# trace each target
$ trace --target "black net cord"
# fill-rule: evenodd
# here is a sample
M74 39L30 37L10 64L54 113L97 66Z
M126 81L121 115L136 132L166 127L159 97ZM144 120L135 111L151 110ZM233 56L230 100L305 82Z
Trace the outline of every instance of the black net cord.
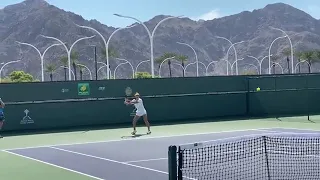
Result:
M169 176L169 180L177 180L177 147L175 146L169 146L168 153L168 168Z
M265 155L266 165L267 174L268 180L271 180L270 171L269 161L268 156L267 146L267 142L265 141L267 141L267 137L265 136L263 136L264 151Z
M183 167L183 150L182 152L181 147L179 147L178 150L178 180L183 180L182 165Z

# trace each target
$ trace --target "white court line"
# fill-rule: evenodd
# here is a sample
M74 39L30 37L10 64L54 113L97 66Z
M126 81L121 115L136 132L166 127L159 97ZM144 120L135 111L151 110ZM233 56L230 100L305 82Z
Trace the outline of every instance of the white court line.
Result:
M141 160L129 161L124 162L126 163L132 163L143 162L156 161L162 160L166 160L169 158L158 158L154 159L149 159Z
M2 150L4 152L14 155L28 159L38 162L43 163L47 165L48 165L59 168L65 170L75 173L89 177L94 179L101 180L106 180L104 179L103 179L87 174L81 172L66 168L53 164L43 161L36 159L26 156L11 152L10 151Z
M197 133L191 134L172 135L164 136L145 137L130 139L119 139L113 140L99 141L83 142L75 143L57 144L44 145L38 146L25 147L19 148L5 149L3 149L8 151L25 149L44 148L54 146L68 146L86 144L107 143L112 142L131 141L139 140L152 139L170 138L175 137L191 136L204 135L216 134L231 133L241 132L250 131L261 131L274 132L276 131L271 131L272 128L262 128L258 129L253 129L237 130L233 130L214 132Z
M170 173L166 172L154 169L149 168L136 165L130 164L123 162L118 161L109 159L96 156L82 153L74 151L72 151L60 148L54 147L48 147L54 149L56 149L57 150L66 152L79 155L88 157L102 160L115 163L124 165L133 167L142 169L151 171L164 174L168 174ZM196 179L185 177L192 180L196 180Z

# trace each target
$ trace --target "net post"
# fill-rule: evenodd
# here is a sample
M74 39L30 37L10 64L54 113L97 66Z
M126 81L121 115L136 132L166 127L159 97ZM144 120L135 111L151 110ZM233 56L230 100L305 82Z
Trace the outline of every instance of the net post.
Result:
M271 180L270 174L270 170L269 161L267 149L267 144L266 140L267 142L267 137L266 136L262 136L263 140L265 155L266 162L267 174L267 179L270 180Z
M247 79L247 88L246 103L246 113L247 117L251 117L249 116L250 114L250 98L249 100L250 96L250 77L245 78Z
M306 103L307 109L308 122L309 120L310 122L310 111L309 102L310 104L309 99L309 75L307 75L306 78L306 94L307 98L306 96L306 101L307 105Z
M168 168L169 176L169 180L177 180L177 147L175 146L169 146L168 151Z
M178 152L178 180L183 180L182 168L183 162L183 158L181 148L179 145Z

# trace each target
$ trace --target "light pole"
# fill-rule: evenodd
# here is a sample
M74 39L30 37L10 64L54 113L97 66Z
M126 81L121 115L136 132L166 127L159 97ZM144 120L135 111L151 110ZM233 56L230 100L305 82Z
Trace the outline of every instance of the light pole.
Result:
M122 28L119 28L112 33L108 39L107 41L102 34L97 30L91 27L78 25L79 24L74 24L77 26L81 28L88 29L93 31L99 35L102 39L104 43L106 52L107 68L107 79L110 79L109 75L110 71L109 66L109 54L108 49L109 43L111 39L114 34L121 30L128 29L134 27L135 25Z
M233 63L231 66L231 71L233 74L233 67L236 63L236 67L238 63L236 62L244 60L244 58L240 58L242 59L238 59L234 62ZM238 73L237 74L238 76Z
M2 78L1 75L2 77L2 72L5 66L6 66L13 63L19 62L22 60L18 60L14 61L11 61L4 64L3 63L0 64L3 64L3 65L0 70L0 84L2 82Z
M69 68L64 66L60 66L60 68L65 68L69 69L73 76L75 80L75 75L74 71L70 69Z
M271 49L273 44L279 39L285 38L288 36L281 36L283 37L279 37L275 39L274 40L271 44L269 48L269 74L271 74Z
M153 50L154 52L153 47L153 39L157 28L164 22L170 19L183 17L181 16L174 16L176 17L171 16L166 18L162 20L157 24L152 32L152 34L146 25L141 21L136 18L128 16L126 16L118 14L113 14L116 16L120 17L134 20L138 22L143 25L143 26L146 30L148 34L150 42L151 50L150 48L151 54L150 52L151 56L151 59L150 57L151 63L151 72L152 78L156 77L154 75L154 55Z
M298 66L303 63L307 63L307 64L310 68L311 72L310 70L310 74L312 71L311 67L312 69L312 67L310 63L308 61L304 60L302 61L300 61L300 62L296 64L295 69L295 73L296 71Z
M41 54L40 50L33 45L28 43L24 43L17 41L15 42L21 45L25 45L31 47L37 51L40 57L41 63L41 79L43 83L44 81L44 57L48 50L53 47L62 45L60 44L54 44L45 49L46 50L42 53L44 54Z
M193 50L195 56L196 62L195 61L196 65L196 75L198 78L199 74L199 63L197 54L194 48L190 45L186 43L178 42L176 43L178 44L187 46Z
M229 71L228 67L230 66L231 69L231 64L228 60L222 59L219 61L225 61L227 64L227 77L229 75Z
M189 66L197 63L198 62L192 62L194 63L190 63L185 66L184 71L185 76L186 75L186 71Z
M211 62L210 62L206 68L206 76L208 76L208 69L210 66L211 65L219 62L217 61L213 61Z
M64 46L67 52L68 56L68 62L69 78L69 82L71 79L71 53L73 48L76 44L77 43L83 40L94 38L96 36L84 37L79 39L74 42L70 47L70 49L68 49L68 48L65 43L64 43L60 40L54 37L47 36L41 35L43 37L49 39L55 40L59 42L60 44Z
M255 59L258 63L259 65L259 73L262 74L262 64L265 59L269 57L269 56L267 56L263 57L261 61L257 58L253 56L249 56L249 54L247 57ZM272 58L272 54L270 55Z
M236 73L238 76L238 68L237 59L238 61L237 53L236 49L234 45L231 41L231 40L228 39L224 37L216 36L216 38L223 39L229 42L234 51L235 55L236 69ZM243 42L240 42L237 44L241 43Z
M164 59L161 63L159 67L159 76L161 79L161 70L162 66L166 61L171 60L175 58L175 56L174 56L172 57L171 57Z
M245 41L241 41L239 42L233 43L229 48L227 52L227 61L231 62L229 60L229 53L231 49L231 48L235 48L235 44L236 45L246 42ZM238 69L238 63L236 67ZM239 70L237 70L237 71L238 71Z
M146 61L142 61L138 63L136 67L135 72L138 72L138 69L141 64L148 62L150 62L150 60L144 60Z
M86 68L88 71L90 76L90 80L93 80L92 75L92 73L90 69L86 66L82 64L76 64L76 65Z
M259 75L260 73L261 75L261 68L259 73L259 69L258 66L257 66L253 64L245 64L249 66L255 67Z
M279 66L282 72L282 74L284 74L284 70L282 66L278 63L274 62L274 66L275 65Z
M290 44L291 54L291 58L292 70L294 67L294 58L293 51L293 47L291 39L287 33L283 30L278 28L272 27L270 26L271 29L281 31L288 39ZM296 72L291 72L294 73Z
M116 72L119 66L120 67L122 65L128 64L128 62L123 62L125 63L121 63L117 66L116 67L114 71L114 79L116 79Z
M127 60L125 59L120 58L116 58L117 60L124 61L129 64L132 70L133 75L132 73L133 76L132 77L133 79L135 77L135 73L133 65ZM114 76L114 78L115 78L115 77Z

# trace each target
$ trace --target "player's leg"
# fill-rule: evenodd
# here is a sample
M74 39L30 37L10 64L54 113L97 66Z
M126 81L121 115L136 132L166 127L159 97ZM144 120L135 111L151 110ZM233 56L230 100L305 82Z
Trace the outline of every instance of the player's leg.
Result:
M0 119L0 132L1 132L4 122L5 121ZM0 134L0 138L4 138L1 136Z
M151 132L150 128L150 124L148 120L147 114L145 114L144 116L143 114L143 119L145 123L145 125L146 125L148 129L148 133L146 134L150 134Z
M135 135L136 133L136 124L140 117L141 116L135 115L134 119L133 117L133 123L132 121L133 125L132 123L133 127L133 130L132 135Z

